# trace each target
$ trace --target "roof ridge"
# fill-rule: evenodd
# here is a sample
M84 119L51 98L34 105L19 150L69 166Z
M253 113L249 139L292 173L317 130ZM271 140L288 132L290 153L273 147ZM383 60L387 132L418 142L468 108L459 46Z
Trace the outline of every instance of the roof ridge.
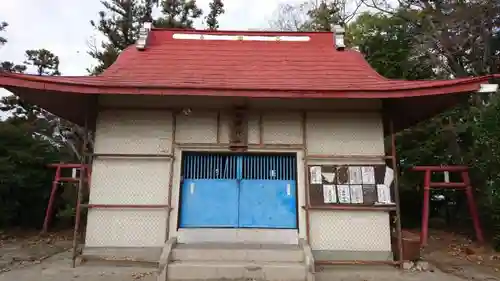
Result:
M287 34L333 34L333 31L287 31L265 30L246 30L226 29L228 30L222 29L215 30L199 29L192 29L174 28L170 28L152 27L151 31L162 32L182 32L191 33L195 32L212 33L216 34L217 33L238 33L236 34L247 33L251 34L254 33L266 33Z

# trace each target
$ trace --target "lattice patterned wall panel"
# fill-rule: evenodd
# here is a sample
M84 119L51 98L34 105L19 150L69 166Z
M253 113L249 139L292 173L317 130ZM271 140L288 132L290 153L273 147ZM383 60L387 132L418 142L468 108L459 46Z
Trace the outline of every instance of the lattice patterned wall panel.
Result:
M170 166L170 159L120 158L96 158L93 163L92 177L90 195L90 204L168 204L168 190Z
M193 110L190 114L186 115L182 114L179 114L176 119L176 142L181 143L216 143L217 139L217 111L199 111Z
M307 136L308 154L315 154L344 155L384 155L384 149L383 128L381 116L377 113L338 113L308 112L307 117Z
M263 142L271 144L300 144L303 142L302 131L302 113L295 111L290 112L265 112L262 117L263 135Z
M90 209L88 215L87 223L86 242L86 247L146 247L163 246L166 236L166 223L167 211L163 209Z
M354 251L391 251L389 216L387 212L371 211L321 211L317 210L310 212L310 224L311 246L313 250L331 250Z
M99 113L97 123L95 143L95 153L110 153L133 154L152 154L171 153L172 143L171 139L172 135L172 112L164 110L136 111L118 110L108 110Z
M250 111L248 115L248 143L251 144L259 144L260 142L260 115L261 113L257 111Z

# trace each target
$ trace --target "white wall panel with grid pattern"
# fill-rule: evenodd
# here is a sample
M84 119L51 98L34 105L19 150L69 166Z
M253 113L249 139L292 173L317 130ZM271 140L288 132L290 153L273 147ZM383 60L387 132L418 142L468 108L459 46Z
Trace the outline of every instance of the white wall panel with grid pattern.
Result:
M86 247L160 247L164 245L167 219L167 213L165 209L90 209L88 215L87 224L86 241L85 243Z
M90 201L91 204L168 204L168 190L170 166L170 161L165 159L125 158L98 158L94 160L91 186Z
M171 159L162 158L106 157L95 157L93 164L89 203L94 204L140 205L167 205L169 201L168 196L169 175ZM160 110L141 111L115 110L108 110L99 113L96 127L95 152L99 154L165 154L172 153L172 112ZM87 221L86 246L115 247L130 247L163 246L166 237L167 209L144 209L122 208L116 209L96 208L89 210Z
M337 211L329 210L325 211L315 210L310 212L310 239L311 249L316 250L349 251L360 251L364 252L377 251L391 251L389 216L388 212L372 211Z

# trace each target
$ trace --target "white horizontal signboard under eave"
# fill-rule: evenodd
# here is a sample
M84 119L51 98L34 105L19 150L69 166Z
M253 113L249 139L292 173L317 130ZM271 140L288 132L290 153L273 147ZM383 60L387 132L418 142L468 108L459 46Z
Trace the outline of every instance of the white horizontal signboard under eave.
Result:
M208 40L215 41L213 40L232 41L266 41L270 42L275 41L300 42L305 42L310 41L310 36L275 36L253 35L234 35L212 34L207 34L185 33L173 33L173 39L188 40Z

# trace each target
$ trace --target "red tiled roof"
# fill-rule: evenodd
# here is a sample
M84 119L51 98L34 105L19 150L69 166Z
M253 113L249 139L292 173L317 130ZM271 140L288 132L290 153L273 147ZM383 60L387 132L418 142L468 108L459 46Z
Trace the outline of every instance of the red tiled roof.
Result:
M356 98L383 99L383 111L394 123L396 130L403 129L432 116L456 104L461 96L446 94L476 92L480 85L500 76L496 75L440 81L410 81L386 79L371 68L360 53L350 50L336 51L333 33L248 32L226 31L214 32L152 29L145 51L139 51L135 46L131 46L122 52L117 61L100 76L64 77L35 76L22 74L0 73L0 87L4 87L18 95L26 101L40 106L55 114L81 125L90 109L82 104L92 104L94 94L123 94L187 96L192 95L212 97L287 98L311 99L318 98ZM298 42L283 41L251 41L207 40L209 35L280 36L309 36L310 40ZM205 40L173 39L174 34L194 34L204 34Z
M52 91L97 94L150 94L203 95L271 97L374 98L391 98L477 91L480 84L488 82L494 76L435 81L410 81L385 79L371 68L360 53L351 50L337 51L334 45L334 36L330 33L239 32L217 31L217 35L298 36L310 36L310 42L269 41L188 40L172 38L174 33L210 33L206 31L183 31L152 29L146 49L140 52L134 45L123 51L116 62L101 75L94 77L53 77L0 73L0 86L48 90Z

